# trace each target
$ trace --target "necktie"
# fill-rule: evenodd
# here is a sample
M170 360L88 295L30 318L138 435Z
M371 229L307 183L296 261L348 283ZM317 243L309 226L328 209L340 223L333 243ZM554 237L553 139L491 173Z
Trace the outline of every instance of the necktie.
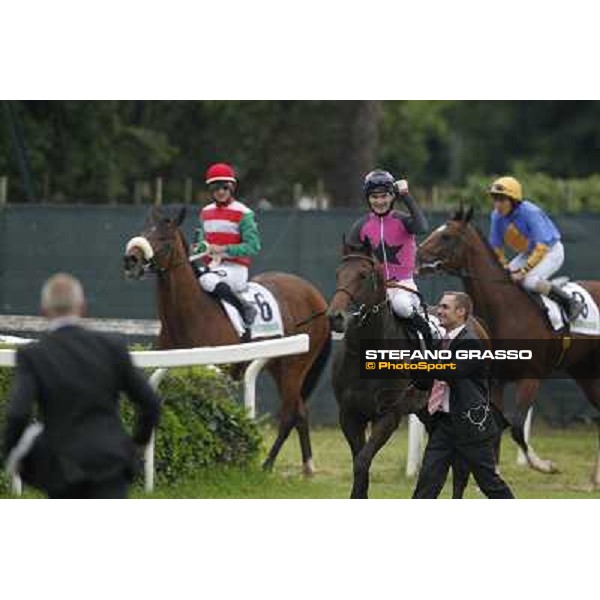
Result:
M443 381L435 380L432 389L428 402L428 411L430 415L442 409L444 399L448 390L448 384ZM441 342L440 348L444 350L448 349L451 339L446 334Z

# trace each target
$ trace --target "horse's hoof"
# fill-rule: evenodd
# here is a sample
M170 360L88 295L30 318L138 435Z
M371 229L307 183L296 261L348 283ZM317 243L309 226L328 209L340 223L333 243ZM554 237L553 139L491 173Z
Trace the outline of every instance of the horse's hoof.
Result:
M560 472L557 466L550 460L538 459L531 462L531 467L539 472L546 474L557 474Z
M273 468L273 464L267 461L265 461L262 465L262 470L265 472L271 472Z
M315 475L316 471L312 459L309 459L308 461L303 464L303 472L304 476L309 477L311 477Z
M600 491L600 480L597 479L596 474L597 473L594 473L590 480L591 482L591 489L588 491L595 492L596 492Z

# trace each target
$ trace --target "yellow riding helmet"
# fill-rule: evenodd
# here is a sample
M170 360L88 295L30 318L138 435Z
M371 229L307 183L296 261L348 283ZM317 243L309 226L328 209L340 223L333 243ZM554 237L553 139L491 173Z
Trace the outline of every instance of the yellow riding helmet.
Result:
M506 196L517 202L521 202L523 198L522 191L522 187L518 180L513 177L505 176L497 179L493 182L489 190L489 194L501 194Z

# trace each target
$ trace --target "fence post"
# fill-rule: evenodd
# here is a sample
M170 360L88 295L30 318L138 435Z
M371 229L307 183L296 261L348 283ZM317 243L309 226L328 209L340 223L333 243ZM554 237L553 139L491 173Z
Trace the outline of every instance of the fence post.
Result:
M247 368L244 375L244 404L250 418L254 419L256 415L256 404L255 400L256 394L256 379L261 370L268 361L268 358L260 358L252 361L250 365Z
M417 474L422 458L423 443L425 436L425 429L422 423L416 415L410 414L408 417L408 448L406 470L406 477L413 477Z
M193 196L193 181L191 177L186 177L184 184L184 204L191 204Z
M149 441L145 449L144 456L144 484L146 493L152 492L154 488L154 478L155 464L154 460L155 438L155 430L153 430ZM158 368L150 377L149 382L153 389L157 391L160 384L167 373L167 368Z
M162 177L158 177L156 180L155 200L155 204L158 205L162 205L163 201L163 181Z
M0 178L0 206L2 206L6 205L7 201L8 176L3 176L1 177Z

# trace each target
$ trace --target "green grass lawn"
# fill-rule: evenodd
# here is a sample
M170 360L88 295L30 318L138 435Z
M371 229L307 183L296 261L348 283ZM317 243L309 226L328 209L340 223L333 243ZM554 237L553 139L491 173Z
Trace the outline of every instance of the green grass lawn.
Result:
M351 487L351 464L348 446L339 428L319 428L312 431L313 452L317 473L311 478L304 477L301 472L299 444L295 432L285 445L272 473L264 473L259 466L244 470L228 469L203 470L192 480L169 486L158 484L151 498L253 498L258 499L347 498ZM506 433L504 437L501 464L502 475L519 498L600 498L600 491L591 491L590 478L598 446L597 432L594 426L580 426L562 430L534 426L532 440L539 457L553 459L561 471L557 474L546 475L516 465L516 446ZM404 423L375 459L371 471L370 498L410 498L415 481L406 477L407 429ZM265 452L275 438L274 427L263 426ZM466 498L483 498L471 479ZM131 496L137 498L148 498L140 487L134 487ZM450 486L446 485L442 497L450 498ZM34 491L26 490L25 497L40 497Z
M195 480L168 487L158 486L152 497L163 498L348 498L351 481L351 466L349 450L340 430L336 428L320 428L312 431L313 452L317 472L313 478L305 478L301 473L299 444L295 432L285 445L272 473L267 474L256 468L245 470L216 470L199 473ZM600 492L591 490L590 478L598 446L598 437L594 426L580 426L561 431L534 426L532 441L539 457L553 459L561 472L554 475L546 475L516 465L516 447L508 434L504 436L501 464L502 475L519 498L600 498ZM400 429L380 452L372 465L370 498L409 498L415 482L405 476L407 445L407 429L404 423ZM275 430L271 427L264 427L265 448L274 440ZM471 480L466 498L482 498L481 494ZM442 498L450 498L450 486L446 485ZM142 491L134 490L133 497L145 497Z

